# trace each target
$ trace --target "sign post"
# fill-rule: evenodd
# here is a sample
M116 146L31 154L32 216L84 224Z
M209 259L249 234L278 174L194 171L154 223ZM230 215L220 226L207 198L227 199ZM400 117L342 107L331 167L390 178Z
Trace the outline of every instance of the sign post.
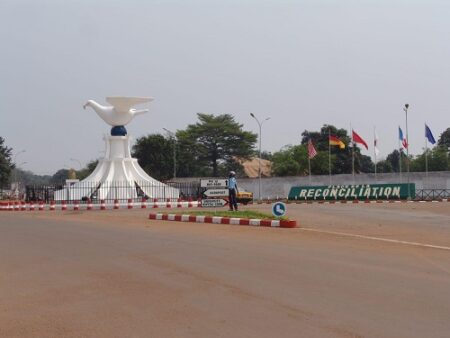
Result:
M202 202L202 207L215 207L213 208L219 207L223 207L228 203L226 200L222 199L203 199Z

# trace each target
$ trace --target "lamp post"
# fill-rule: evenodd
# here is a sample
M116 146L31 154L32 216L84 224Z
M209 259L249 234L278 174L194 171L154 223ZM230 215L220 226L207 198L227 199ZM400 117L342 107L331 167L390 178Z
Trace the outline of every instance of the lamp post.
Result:
M17 156L25 152L26 152L26 150L22 150L18 152L13 156L13 163L17 168L16 164L16 160ZM14 176L14 180L16 184L17 176L17 172L18 171L14 170L15 175Z
M405 113L406 133L406 151L407 155L406 159L407 171L407 184L408 184L407 189L408 197L406 198L410 199L410 187L409 185L410 181L410 177L409 158L409 147L408 128L408 113L409 105L410 104L406 103L403 109Z
M26 150L22 150L18 152L14 155L13 160L14 165L17 157L17 156L25 152L26 152Z
M19 197L20 189L20 185L17 178L17 171L19 167L25 164L27 164L26 160L25 162L21 162L21 163L16 165L14 169L14 180L16 187L15 185L14 195L17 197Z
M261 199L261 150L262 132L262 126L264 122L270 119L270 117L265 118L262 122L259 121L256 116L252 113L250 113L250 116L254 118L258 124L259 128L259 171L258 169L259 175L259 192L258 197L260 201Z
M175 133L165 128L162 129L165 130L173 141L173 178L176 178L176 139L177 141L176 135Z
M78 162L80 170L82 169L82 165L80 160L74 158L70 158L71 162L72 161Z

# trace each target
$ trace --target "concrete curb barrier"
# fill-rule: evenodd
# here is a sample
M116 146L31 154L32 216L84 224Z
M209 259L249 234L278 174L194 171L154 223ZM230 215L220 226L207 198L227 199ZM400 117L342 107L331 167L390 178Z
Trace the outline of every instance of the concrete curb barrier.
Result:
M32 202L28 203L22 202L0 202L0 211L35 211L36 209L39 211L53 211L58 210L62 211L97 210L113 210L122 209L145 208L187 208L200 207L197 201L153 202L132 202L128 201L125 203L119 203L119 201L115 201L112 203L107 204L103 199L100 204L94 204L90 201L87 203L80 204L77 200L69 204L65 201L62 201L60 205L53 202L49 204L45 204L42 202ZM39 208L35 208L37 204Z
M199 215L179 214L155 213L149 213L149 219L154 220L178 221L183 222L209 223L216 224L246 225L251 226L275 227L286 228L292 228L297 227L297 221L293 220L281 220L259 219L233 218L229 217L215 216L203 216Z
M374 203L378 204L389 203L433 203L450 202L450 199L440 199L438 200L335 200L324 201L322 200L294 201L290 200L287 204L312 204L316 203L321 204L357 204L361 203L368 204Z

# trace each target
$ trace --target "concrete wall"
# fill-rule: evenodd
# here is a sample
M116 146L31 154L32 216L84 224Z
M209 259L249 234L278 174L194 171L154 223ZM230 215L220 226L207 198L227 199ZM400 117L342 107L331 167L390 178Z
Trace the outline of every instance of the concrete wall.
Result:
M261 178L261 196L263 199L268 198L287 197L291 187L296 186L321 185L330 185L330 180L328 175L312 176L310 181L309 177L277 177ZM408 183L407 173L403 173L401 179L399 174L377 174L377 180L373 174L356 174L354 178L352 174L332 175L331 185L338 185L363 184L388 183ZM424 173L410 173L408 182L416 184L416 189L450 189L450 172L429 172L428 176ZM250 191L254 193L254 197L258 199L259 193L259 178L238 178L238 185L240 189Z
M280 197L281 199L287 197L292 186L325 185L330 185L330 180L328 175L323 175L319 176L311 176L311 182L309 177L294 176L288 177L266 177L261 178L261 196L263 199ZM331 185L337 185L364 184L387 183L408 183L407 173L403 173L401 178L399 174L385 173L387 174L377 174L377 180L373 174L356 174L354 178L352 174L333 175ZM427 177L426 173L409 173L409 183L416 183L416 189L450 189L450 171L444 172L429 172ZM259 196L259 178L243 178L237 177L238 185L239 189L253 192L256 200ZM187 182L200 181L201 178L175 178L174 182Z

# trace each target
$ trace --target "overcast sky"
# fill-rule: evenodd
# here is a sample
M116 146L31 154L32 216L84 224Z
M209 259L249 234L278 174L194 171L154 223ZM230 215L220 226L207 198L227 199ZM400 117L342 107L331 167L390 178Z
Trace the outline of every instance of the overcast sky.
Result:
M0 0L0 40L2 44L0 55L0 134L14 151L16 161L22 168L40 174L51 174L63 167L76 169L101 156L104 149L103 135L111 129L91 109L83 110L82 106L89 98L105 104L105 96L152 96L155 100L146 106L151 112L138 117L127 126L129 134L136 138L152 133L163 133L163 127L175 131L197 121L197 112L232 114L248 131L259 132L258 124L249 116L251 111L260 119L271 117L263 126L262 149L273 152L288 144L298 144L304 129L316 131L325 123L350 130L350 125L372 146L374 125L378 129L380 154L384 157L398 145L398 125L405 126L404 103L411 104L408 115L410 152L417 155L424 146L424 122L428 123L436 139L450 124L450 1L376 0L300 0L294 1L272 0L145 0L78 0ZM365 155L373 155L373 147L362 151Z

